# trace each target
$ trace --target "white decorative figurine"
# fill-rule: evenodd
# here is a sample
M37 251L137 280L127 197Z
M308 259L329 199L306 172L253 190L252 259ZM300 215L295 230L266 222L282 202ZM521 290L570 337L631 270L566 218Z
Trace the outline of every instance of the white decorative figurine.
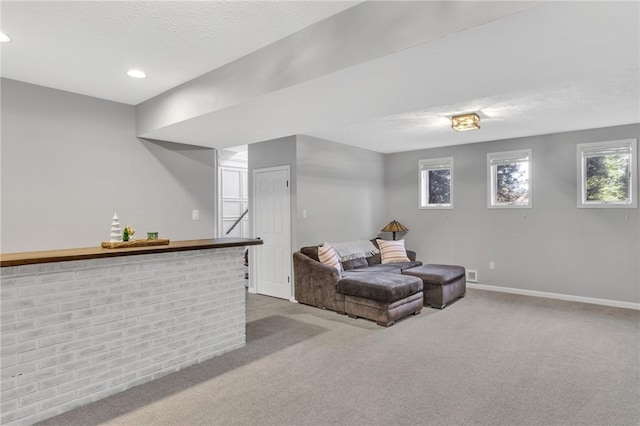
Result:
M110 242L122 242L122 230L120 224L119 219L116 213L114 211L114 215L112 219L111 230L110 238Z

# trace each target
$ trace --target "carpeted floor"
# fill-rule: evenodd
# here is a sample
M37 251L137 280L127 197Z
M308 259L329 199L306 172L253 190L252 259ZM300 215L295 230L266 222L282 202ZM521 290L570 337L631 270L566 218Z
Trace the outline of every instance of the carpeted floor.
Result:
M247 347L42 422L47 425L425 425L640 425L640 311L473 290L469 290L466 297L440 311L427 308L418 316L412 316L384 329L375 323L259 295L247 295Z

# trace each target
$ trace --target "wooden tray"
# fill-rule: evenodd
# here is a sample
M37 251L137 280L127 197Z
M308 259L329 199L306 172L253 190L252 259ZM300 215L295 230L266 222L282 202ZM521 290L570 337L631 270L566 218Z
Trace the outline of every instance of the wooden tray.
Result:
M102 248L107 248L112 249L119 248L142 247L148 246L167 245L170 243L170 239L157 239L153 240L145 239L136 240L123 242L114 242L104 241L100 244Z

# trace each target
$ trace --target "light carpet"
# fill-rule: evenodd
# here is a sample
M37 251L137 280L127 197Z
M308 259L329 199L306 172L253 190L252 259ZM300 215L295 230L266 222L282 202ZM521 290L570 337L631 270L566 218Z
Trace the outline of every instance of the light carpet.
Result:
M157 380L47 420L42 425L454 425L640 425L640 311L468 289L467 296L442 310L425 308L419 316L411 316L386 329L364 319L352 319L332 312L258 295L247 295L247 346Z

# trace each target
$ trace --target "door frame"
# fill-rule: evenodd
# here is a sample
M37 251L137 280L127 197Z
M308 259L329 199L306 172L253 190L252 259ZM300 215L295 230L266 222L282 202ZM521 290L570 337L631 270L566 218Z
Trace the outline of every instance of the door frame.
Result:
M260 237L257 230L256 198L256 174L260 173L276 171L286 171L288 184L287 191L288 204L286 209L289 237L289 256L291 256L292 243L291 208L291 180L290 165L283 165L271 167L252 169L250 207L254 212L250 216L251 229L254 238ZM256 260L259 255L259 250L260 246L249 246L249 284L248 293L257 293L256 264ZM295 301L293 281L293 264L290 258L289 266L290 288L290 301Z

